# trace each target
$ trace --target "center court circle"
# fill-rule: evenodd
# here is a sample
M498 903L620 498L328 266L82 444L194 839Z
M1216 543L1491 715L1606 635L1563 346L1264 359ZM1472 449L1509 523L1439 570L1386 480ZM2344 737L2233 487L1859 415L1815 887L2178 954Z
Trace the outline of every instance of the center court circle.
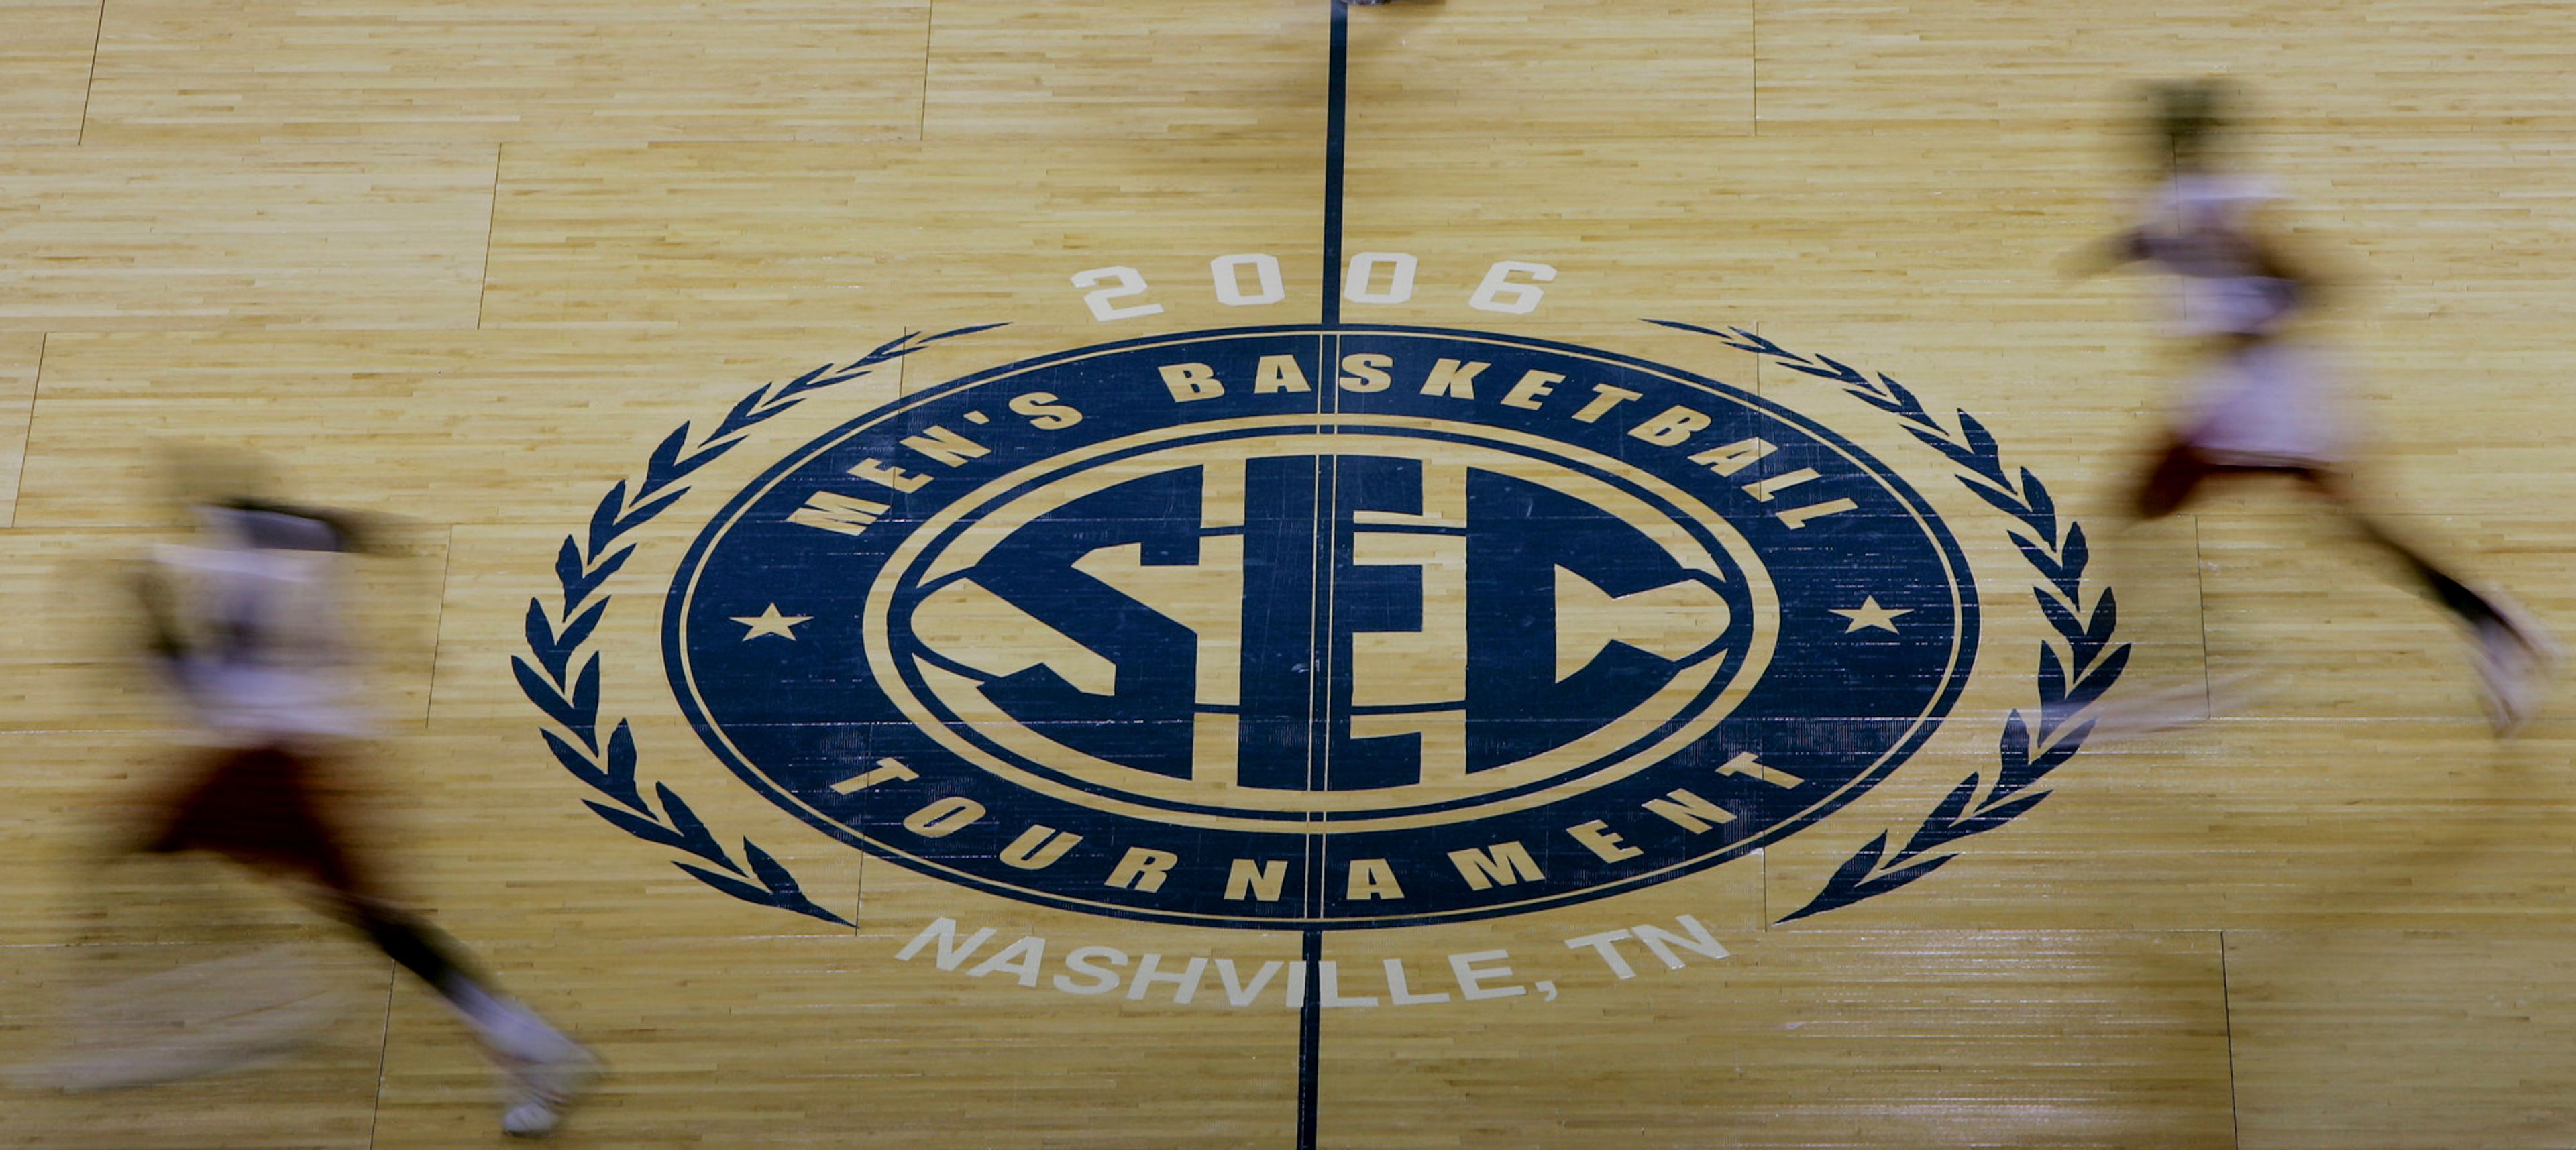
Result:
M1966 682L1978 637L1974 587L1957 545L1923 499L1883 464L1816 424L1747 392L1667 367L1543 340L1434 329L1271 327L1184 333L1063 352L968 377L872 412L799 449L733 498L682 561L665 613L665 659L678 700L714 753L770 800L869 853L997 894L1097 913L1242 927L1360 927L1480 917L1599 897L1714 866L1808 825L1864 791L1928 739Z

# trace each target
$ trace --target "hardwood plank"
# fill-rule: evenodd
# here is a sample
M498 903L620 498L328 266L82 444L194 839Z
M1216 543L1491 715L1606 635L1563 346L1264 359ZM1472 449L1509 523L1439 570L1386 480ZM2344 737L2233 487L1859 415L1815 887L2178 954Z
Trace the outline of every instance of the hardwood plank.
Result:
M2548 927L2504 934L2442 931L2229 932L2227 943L2230 1016L2241 1106L2240 1145L2253 1150L2322 1147L2356 1150L2436 1145L2472 1150L2544 1144L2561 1137L2571 1117L2568 1085L2576 1076L2568 1051L2576 1018L2564 931Z
M922 0L789 1L752 7L600 3L549 6L541 12L490 0L446 0L432 5L389 5L370 0L244 0L221 7L141 0L115 4L103 29L89 110L91 143L476 142L559 140L766 139L848 140L911 137L920 125L923 45L930 5Z
M1252 4L1199 0L1148 7L1072 9L1038 0L999 0L943 8L934 14L929 45L922 137L936 141L972 135L1045 139L1114 138L1146 143L1178 138L1290 138L1319 133L1326 76L1324 30L1329 8L1296 0L1262 0Z
M1280 259L1292 304L1262 309L1261 322L1288 322L1312 314L1319 176L1309 168L1312 142L1202 142L1141 152L1130 144L1080 141L1039 147L999 142L963 148L741 144L622 149L512 148L505 160L484 322L492 326L679 328L889 328L893 322L1083 322L1091 315L1069 277L1090 269L1131 265L1165 288L1150 294L1165 323L1253 321L1214 300L1208 262L1219 254L1268 252Z
M2536 783L2567 757L2572 730L2564 721L2540 722L2514 743L2496 743L2480 721L2244 719L2129 741L2102 739L2047 777L2048 799L2023 818L1954 845L1958 857L1899 897L1880 898L1792 924L1791 929L1962 926L2299 930L2450 929L2510 933L2548 928L2571 910L2557 862L2571 848L2564 797ZM1981 771L1991 781L1998 725L1990 718L1962 731L1955 750L1922 758L1849 810L1848 817L1770 852L1774 917L1806 903L1850 855L1883 830L1898 838L1914 834L1951 786Z
M1873 133L1904 124L1973 129L2042 125L2093 135L2108 121L2126 117L2134 84L2181 75L2240 75L2258 86L2256 111L2265 119L2362 132L2401 123L2450 131L2561 130L2576 105L2551 81L2569 65L2570 13L2559 4L2511 3L2462 8L2393 0L2346 11L2351 19L2317 20L2313 8L2281 0L2245 4L2195 0L2145 9L2024 3L1957 8L1828 0L1758 0L1760 103L1766 131Z
M90 148L0 152L0 178L19 192L0 213L0 330L57 332L122 328L452 328L473 327L482 273L495 156L489 147L393 150Z
M1754 133L1754 0L1707 3L1622 4L1571 0L1505 0L1471 5L1395 4L1350 13L1350 132L1356 142L1435 137L1591 140L1648 135L1674 143L1710 136L1746 136Z
M9 29L10 37L0 45L0 145L71 145L82 141L84 111L102 8L101 0L8 0L0 5L0 25Z
M1328 1014L1320 1145L1343 1147L1588 1146L1612 1137L1627 1145L1900 1147L1976 1144L2131 1147L2228 1145L2231 1125L2221 960L2211 934L1878 932L1770 933L1725 937L1728 958L1669 971L1631 947L1641 973L1623 984L1603 968L1552 1004L1530 995L1481 1003ZM1646 1049L1693 1052L1688 1056L1637 1057Z
M43 341L41 334L0 334L0 525L12 522L24 461L27 436L38 379Z
M831 363L854 361L886 336L855 339L827 330L774 339L671 339L636 333L126 333L51 337L51 365L20 513L22 525L173 523L152 453L134 448L219 442L262 452L276 459L282 487L301 496L406 517L425 524L515 522L578 525L609 485L642 465L654 444L682 422L716 418L751 389ZM899 364L843 386L835 406L893 393Z

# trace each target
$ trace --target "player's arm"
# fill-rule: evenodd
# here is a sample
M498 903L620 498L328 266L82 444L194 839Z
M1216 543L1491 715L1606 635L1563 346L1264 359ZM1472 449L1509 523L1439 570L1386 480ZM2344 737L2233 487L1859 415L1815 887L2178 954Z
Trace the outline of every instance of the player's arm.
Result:
M190 653L173 604L174 593L164 572L155 566L143 565L133 572L130 587L143 614L147 630L146 649L164 669L175 671Z
M296 537L292 542L281 540L259 541L260 546L287 546L373 556L397 555L399 536L413 528L412 522L391 515L299 506L249 499L236 499L225 504L238 510L262 512L316 524L328 541L319 536Z
M2241 234L2252 264L2261 276L2291 285L2300 306L2312 306L2324 293L2327 281L2288 237L2289 229L2280 221L2278 210L2266 207L2249 213L2242 226Z
M2132 228L2074 250L2059 260L2059 270L2066 279L2080 279L2109 272L2151 257L2149 241L2143 229Z

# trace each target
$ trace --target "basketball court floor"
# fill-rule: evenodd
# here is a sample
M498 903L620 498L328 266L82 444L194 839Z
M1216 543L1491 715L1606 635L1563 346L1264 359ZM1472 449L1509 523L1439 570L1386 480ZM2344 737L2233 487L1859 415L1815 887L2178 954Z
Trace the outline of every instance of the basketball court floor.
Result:
M2147 170L2130 126L2143 80L2226 74L2253 100L2242 154L2292 195L2293 238L2342 285L2320 325L2375 436L2368 479L2394 523L2576 632L2576 341L2576 14L2556 4L1447 0L1338 10L1326 0L646 3L0 0L0 1034L13 1067L52 1049L63 1004L101 968L185 973L256 943L307 955L335 1008L311 1041L231 1073L125 1093L0 1092L0 1146L453 1148L500 1141L486 1065L434 996L256 886L86 860L169 762L173 714L137 668L117 564L183 528L156 492L163 451L212 444L271 456L297 498L404 517L401 559L369 569L366 619L386 738L361 756L404 890L526 999L598 1048L614 1070L558 1137L596 1147L2531 1147L2576 1145L2576 727L2564 699L2512 742L2492 737L2452 629L2288 489L2229 487L2171 520L2122 530L2115 510L2184 359L2159 342L2151 283L2061 278L2060 259L2117 227ZM2215 698L2216 721L2142 733L2094 717Z

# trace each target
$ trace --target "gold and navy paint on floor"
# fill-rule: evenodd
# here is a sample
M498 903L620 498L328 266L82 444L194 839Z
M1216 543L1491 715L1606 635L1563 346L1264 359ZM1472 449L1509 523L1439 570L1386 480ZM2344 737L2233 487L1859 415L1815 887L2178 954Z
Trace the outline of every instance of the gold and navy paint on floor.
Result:
M839 386L939 344L963 356L1010 317L888 340L863 357L750 391L727 412L681 425L560 544L560 605L532 599L518 681L549 721L543 738L602 819L682 855L680 869L732 897L848 927L866 910L819 901L769 849L712 832L677 790L641 788L653 768L624 721L598 709L596 676L650 672L592 659L585 643L630 585L628 534L666 516L700 523L661 601L662 671L698 739L745 787L834 840L942 883L1092 916L1300 935L1296 959L1142 955L931 919L894 956L1066 995L1281 1005L1299 1012L1297 1146L1314 1146L1329 1008L1558 994L1512 973L1504 950L1452 955L1443 970L1392 960L1366 978L1326 955L1325 933L1470 921L1593 903L1742 860L1836 812L1906 764L1947 720L1978 665L1980 590L1953 527L1897 467L1744 383L1570 343L1491 331L1367 323L1366 309L1412 300L1420 261L1408 252L1343 252L1348 18L1334 7L1323 163L1322 322L1159 332L1043 354L923 386L783 452L759 426L789 408L839 406ZM1967 720L2000 744L2000 768L1968 772L1915 827L1874 838L1780 919L1802 918L1897 890L2035 806L2091 729L2076 717L2123 673L2112 595L2088 581L2084 536L1973 415L1935 418L1904 385L1731 328L1638 318L1839 386L1919 442L1905 462L1992 505L1973 529L2012 538L2051 632L2027 708ZM1700 918L1684 913L1567 940L1618 978L1729 955ZM1277 254L1215 256L1208 285L1221 304L1258 309L1288 295ZM1501 317L1536 312L1558 269L1506 259L1493 264L1466 306ZM1113 265L1069 277L1105 325L1159 315L1141 272ZM693 477L719 457L766 448L778 458L720 504Z
M2576 472L2565 466L2576 242L2576 16L2547 5L2374 4L2363 21L2292 5L1470 2L773 0L757 6L36 0L0 18L0 897L0 1050L37 1049L76 955L122 966L218 964L241 941L308 945L344 1007L314 1041L270 1064L133 1094L0 1093L0 1144L57 1150L279 1146L446 1149L498 1139L485 1063L434 996L247 879L87 876L98 835L174 754L161 692L134 673L118 564L177 533L151 464L162 447L240 445L279 461L288 495L414 523L360 595L387 736L356 758L381 793L388 875L515 993L601 1050L614 1070L558 1144L917 1148L2067 1146L2526 1149L2576 1122L2572 734L2560 703L2515 742L2490 737L2456 634L2288 491L2222 488L2169 522L2112 529L2176 372L2143 280L2063 281L2057 261L2119 227L2151 168L2134 150L2137 83L2228 74L2252 101L2242 160L2289 194L2287 225L2337 282L2314 336L2344 355L2387 525L2576 631ZM2221 719L2144 738L2103 724L2146 703L2191 715Z

